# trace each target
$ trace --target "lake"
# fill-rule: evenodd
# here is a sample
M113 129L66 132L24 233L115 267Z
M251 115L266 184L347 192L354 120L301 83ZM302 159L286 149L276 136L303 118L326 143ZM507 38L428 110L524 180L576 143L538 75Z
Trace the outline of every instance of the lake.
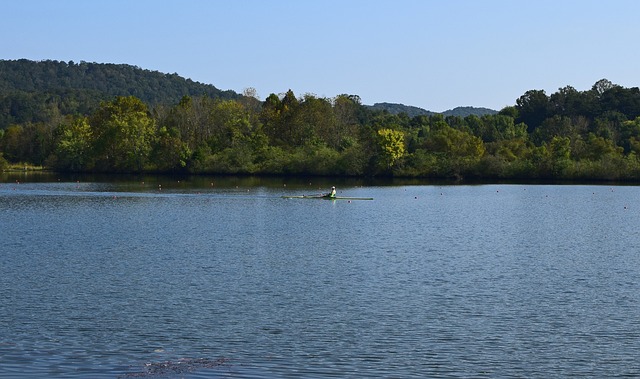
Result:
M424 183L374 183L344 180L273 178L125 178L69 180L27 175L17 179L5 176L0 186L0 378L136 378L140 377L229 378L308 378L627 377L640 377L640 187L607 185L448 185ZM373 197L373 201L282 199L283 195L317 194L336 184L340 196Z

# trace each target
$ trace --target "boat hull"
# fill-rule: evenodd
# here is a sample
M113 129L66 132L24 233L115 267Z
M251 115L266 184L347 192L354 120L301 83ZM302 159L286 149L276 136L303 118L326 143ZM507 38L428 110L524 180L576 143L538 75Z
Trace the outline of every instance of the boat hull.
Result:
M363 197L343 197L341 196L331 197L319 195L300 195L298 196L282 196L282 198L289 199L305 199L328 200L373 200L373 198Z

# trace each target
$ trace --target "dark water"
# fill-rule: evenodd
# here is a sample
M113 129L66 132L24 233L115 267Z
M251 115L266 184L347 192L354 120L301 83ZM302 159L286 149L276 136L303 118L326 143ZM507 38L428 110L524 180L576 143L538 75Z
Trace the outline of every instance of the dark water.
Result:
M338 186L340 196L375 197L373 201L339 201L282 199L281 195L298 195L329 187L330 183L277 185L234 185L167 183L116 182L0 182L0 378L118 378L143 377L227 378L428 377L640 377L640 188L631 186L541 185L415 186Z

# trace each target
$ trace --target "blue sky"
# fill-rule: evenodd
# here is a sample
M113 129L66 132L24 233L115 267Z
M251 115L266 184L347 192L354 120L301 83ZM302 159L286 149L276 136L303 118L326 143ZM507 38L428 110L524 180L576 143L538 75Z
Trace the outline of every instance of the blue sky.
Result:
M434 111L442 111L459 106L487 107L497 109L513 104L528 89L541 89L550 94L567 85L583 90L589 89L597 80L605 78L625 87L640 86L640 1L630 0L439 0L317 0L180 0L4 0L0 30L0 59L68 60L107 63L124 63L162 72L175 73L193 80L240 92L247 87L254 87L261 99L292 89L298 96L308 93L330 98L343 93L359 95L363 103L390 102L416 106Z

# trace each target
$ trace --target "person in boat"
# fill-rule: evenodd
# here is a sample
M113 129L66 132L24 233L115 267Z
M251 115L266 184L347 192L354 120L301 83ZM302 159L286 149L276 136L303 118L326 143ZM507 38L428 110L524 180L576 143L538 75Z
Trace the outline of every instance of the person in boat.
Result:
M335 186L332 186L331 191L330 193L326 194L325 193L325 197L333 198L336 197L336 191Z

